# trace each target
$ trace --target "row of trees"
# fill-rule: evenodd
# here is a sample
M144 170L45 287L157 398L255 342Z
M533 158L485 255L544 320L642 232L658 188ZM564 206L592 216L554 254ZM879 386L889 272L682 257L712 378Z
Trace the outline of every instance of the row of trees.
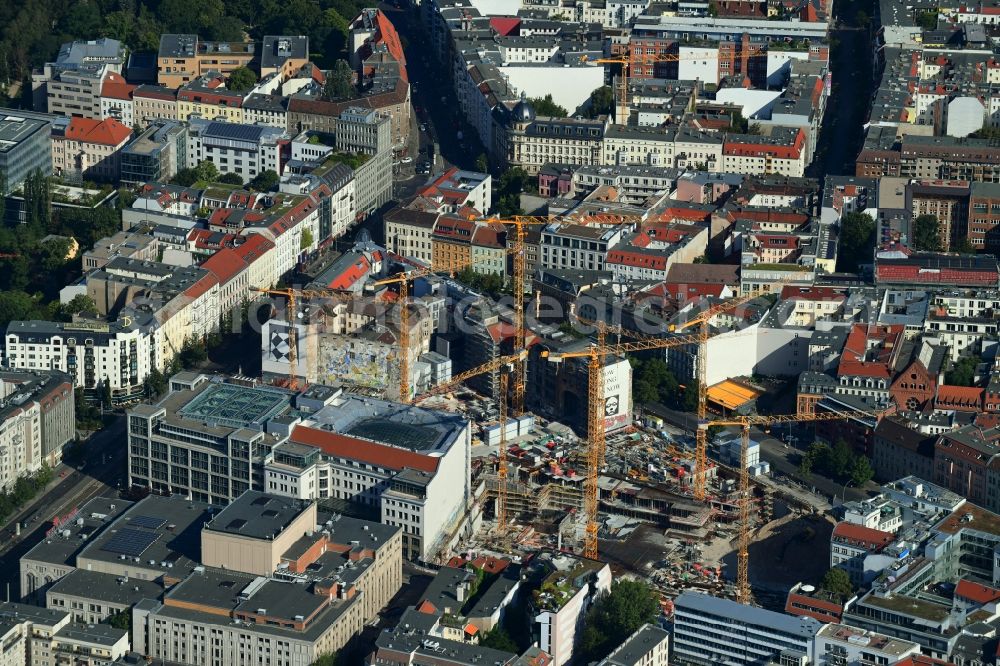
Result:
M308 35L312 52L311 57L322 66L328 67L345 52L350 22L367 4L359 0L170 0L139 2L135 0L90 0L68 3L51 2L47 0L25 0L21 2L0 3L0 85L15 81L27 81L32 68L54 60L62 43L76 39L114 38L123 41L130 50L156 52L162 33L196 33L206 40L239 41L249 37L259 41L264 35ZM30 86L25 86L23 99L30 99Z
M247 188L253 191L265 192L274 189L280 183L280 178L274 170L264 170L247 183L236 173L220 174L214 162L203 160L195 167L179 170L171 180L173 184L190 187L200 182L228 184Z
M1 525L26 503L36 496L53 478L52 470L46 463L38 471L18 478L12 490L0 494L0 523Z
M815 442L803 456L800 465L800 471L804 474L815 472L851 486L860 487L873 478L874 472L867 457L861 454L856 454L844 440L838 439L832 447L828 444L821 442Z
M923 214L914 219L912 231L913 238L912 240L914 249L921 251L941 251L945 250L965 254L974 254L976 251L967 238L961 238L949 244L946 249L945 242L949 240L942 237L942 232L940 222L936 216L928 214Z

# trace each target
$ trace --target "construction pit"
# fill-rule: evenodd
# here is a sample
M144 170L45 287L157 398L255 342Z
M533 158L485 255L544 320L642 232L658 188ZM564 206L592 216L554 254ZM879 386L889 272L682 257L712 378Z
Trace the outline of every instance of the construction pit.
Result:
M694 438L632 427L607 435L606 460L599 476L599 554L617 573L646 577L668 598L687 588L697 588L722 596L735 597L736 545L738 534L738 471L710 460L707 472L707 502L699 502L693 496ZM468 546L474 551L525 556L549 548L581 553L584 533L583 507L586 470L586 442L566 427L531 416L531 427L518 436L509 430L505 445L507 452L507 525L498 530L494 508L499 489L499 443L497 434L479 436L473 446L473 481L484 512L483 528ZM774 493L774 485L751 480L753 502L749 577L757 602L766 606L783 607L785 592L797 582L819 582L828 567L828 558L815 555L826 550L833 524L831 520L804 507L796 507Z

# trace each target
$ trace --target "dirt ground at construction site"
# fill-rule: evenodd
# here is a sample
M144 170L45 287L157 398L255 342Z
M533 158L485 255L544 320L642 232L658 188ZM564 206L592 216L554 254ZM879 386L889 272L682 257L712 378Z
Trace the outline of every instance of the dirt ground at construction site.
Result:
M768 590L786 590L798 582L817 584L829 568L829 544L834 522L830 518L816 514L801 515L793 513L769 523L753 533L749 551L749 576L752 587ZM701 549L702 563L709 566L721 565L724 577L731 580L735 575L736 560L735 539L735 535L731 538L716 538L702 545Z

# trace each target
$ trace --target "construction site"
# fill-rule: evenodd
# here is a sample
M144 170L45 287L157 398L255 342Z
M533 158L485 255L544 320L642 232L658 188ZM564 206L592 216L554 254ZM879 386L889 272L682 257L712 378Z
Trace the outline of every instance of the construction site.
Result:
M800 547L829 536L830 524L767 478L766 465L750 458L750 429L786 423L853 418L862 412L826 412L765 416L726 410L726 403L753 393L732 382L716 390L712 403L723 408L710 413L705 361L713 320L757 297L751 293L706 306L679 324L652 336L597 321L581 321L591 329L586 336L528 328L525 319L525 290L514 289L514 304L501 316L489 307L475 315L485 346L469 358L468 333L460 371L428 388L415 384L412 354L396 354L394 401L462 413L476 426L469 466L475 504L469 523L481 528L461 545L468 552L518 556L552 548L607 561L620 572L646 577L668 596L691 586L744 602L768 603L769 594L787 590L789 571L796 581L817 581L826 567L824 561L786 566ZM667 430L637 423L632 409L630 355L662 352L671 348L689 349L695 359L697 402L693 431ZM398 347L410 350L411 330L411 281L441 279L432 267L420 267L371 282L380 299L399 306ZM525 227L540 222L532 217L496 222L513 226L514 285L526 285L523 245ZM292 388L300 381L297 334L288 335L282 368ZM336 291L269 290L288 299L291 312L297 298L353 300Z

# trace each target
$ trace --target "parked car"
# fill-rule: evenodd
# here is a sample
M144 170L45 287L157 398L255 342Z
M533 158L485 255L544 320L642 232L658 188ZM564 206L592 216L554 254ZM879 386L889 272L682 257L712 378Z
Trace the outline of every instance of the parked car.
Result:
M400 161L401 164L409 164L413 162L413 158L408 156L404 156Z

